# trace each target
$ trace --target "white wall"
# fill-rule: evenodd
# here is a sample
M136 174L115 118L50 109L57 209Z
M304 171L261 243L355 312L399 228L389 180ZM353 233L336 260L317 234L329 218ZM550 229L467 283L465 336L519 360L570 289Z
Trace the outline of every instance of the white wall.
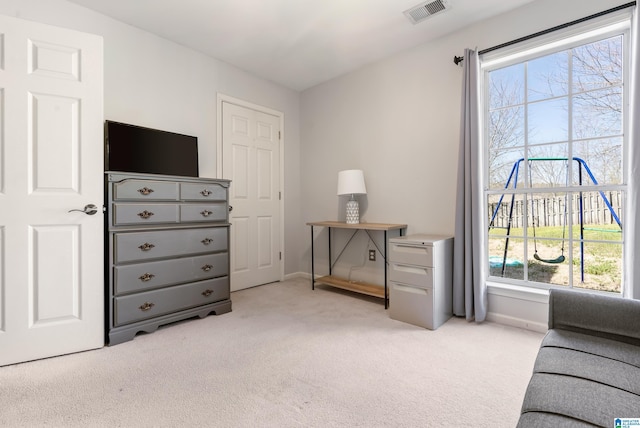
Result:
M105 64L105 119L114 120L198 136L200 143L200 169L203 176L216 177L216 96L217 92L285 112L285 184L285 273L310 272L310 236L306 221L344 218L342 201L335 195L338 170L362 167L367 183L368 195L360 201L364 221L408 223L408 233L427 232L452 234L453 228L458 140L461 69L452 63L453 56L462 54L465 47L486 48L627 2L620 0L538 0L519 9L410 50L308 90L300 94L245 72L222 62L63 0L0 0L0 13L104 36ZM491 295L489 306L500 311L489 315L505 320L518 318L522 312L521 300L510 295ZM366 239L358 239L355 252L344 256L363 265L354 275L377 276L382 268L381 262L371 263L362 260L369 245ZM546 323L544 308L536 307L522 323Z
M285 208L285 273L299 271L299 260L297 255L300 251L297 229L289 226L300 223L299 130L299 93L257 77L217 60L151 34L63 0L0 0L0 13L7 15L100 35L104 37L104 103L105 119L118 121L197 136L200 149L200 174L204 177L216 177L216 98L218 92L283 112L285 116L284 140L285 178L284 188Z
M462 68L453 64L453 55L463 55L465 47L484 49L607 9L628 2L619 0L538 0L523 7L428 43L305 91L301 94L301 113L302 217L304 222L344 218L336 191L337 172L343 169L360 168L364 170L367 190L363 220L372 222L408 223L408 233L454 234L455 194L459 133ZM532 302L504 294L489 294L489 308L490 318L517 324L524 327L546 325L546 302L536 295ZM310 272L310 252L308 241L300 259L301 271ZM326 267L326 252L323 248L315 253L320 267ZM357 243L364 254L366 244L365 240ZM301 236L309 235L308 231L301 225ZM359 264L360 256L354 255L352 261ZM369 279L355 276L351 279ZM324 233L319 240L327 239Z

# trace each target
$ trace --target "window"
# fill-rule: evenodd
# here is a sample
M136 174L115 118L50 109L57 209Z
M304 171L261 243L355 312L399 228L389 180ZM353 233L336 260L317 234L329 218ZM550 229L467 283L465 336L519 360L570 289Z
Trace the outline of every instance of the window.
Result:
M628 60L626 53L628 41L628 19L623 22L581 34L559 37L530 49L482 60L483 79L485 171L484 199L487 207L486 234L489 280L538 287L565 286L620 293L623 279L623 209L626 187L627 94Z

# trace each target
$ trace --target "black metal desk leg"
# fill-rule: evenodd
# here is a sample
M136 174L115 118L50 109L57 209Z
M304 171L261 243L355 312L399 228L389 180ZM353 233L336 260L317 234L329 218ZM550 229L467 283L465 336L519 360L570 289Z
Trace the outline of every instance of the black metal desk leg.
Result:
M385 309L388 309L389 300L388 297L387 273L387 249L388 251L387 244L387 232L385 229L384 234L384 258L383 256L384 262L384 291Z
M328 246L329 266L329 274L331 277L332 273L332 265L331 246L331 227L327 227L328 235Z
M312 224L311 227L311 274L312 290L316 289L315 288L314 258L314 229Z

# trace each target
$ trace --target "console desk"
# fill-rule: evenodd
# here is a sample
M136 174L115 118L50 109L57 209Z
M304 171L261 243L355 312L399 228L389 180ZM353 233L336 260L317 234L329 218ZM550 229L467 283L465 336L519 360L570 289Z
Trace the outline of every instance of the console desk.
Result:
M344 222L332 221L320 221L318 222L308 222L307 225L311 227L311 266L312 288L314 290L316 282L351 291L384 299L385 309L387 309L389 303L387 281L387 260L388 232L395 230L399 231L401 237L408 226L404 224L368 223L348 224ZM360 281L352 281L332 275L332 269L346 247L360 230L364 230L369 236L383 258L384 264L384 288L376 284L372 284ZM314 226L321 227L326 227L328 231L329 275L315 279L314 244ZM331 235L331 229L346 229L353 230L353 233L343 249L338 254L335 260L332 260ZM382 231L384 235L383 249L379 248L375 241L371 236L370 231Z

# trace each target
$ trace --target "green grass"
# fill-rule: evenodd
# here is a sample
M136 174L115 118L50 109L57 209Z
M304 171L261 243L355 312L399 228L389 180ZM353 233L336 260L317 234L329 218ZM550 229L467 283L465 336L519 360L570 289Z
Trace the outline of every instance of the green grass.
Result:
M575 287L619 292L622 275L622 234L619 227L615 225L595 225L591 228L584 228L584 252L580 250L579 225L575 225L573 236L573 258L569 257L569 244L568 229L564 231L562 226L556 227L535 227L536 240L533 239L533 227L527 229L529 243L527 264L529 280L544 283L562 285L567 284L567 274L573 275ZM522 238L525 231L521 228L511 228L508 256L518 259L518 254L522 257L524 242ZM490 245L490 254L502 256L506 235L506 229L493 229L489 231ZM542 258L554 258L560 255L563 244L566 261L560 264L549 264L532 259L535 247ZM523 268L509 268L504 277L523 280ZM584 263L585 283L579 282L582 262ZM501 276L501 269L491 268L491 275ZM570 259L572 267L568 266ZM562 241L564 233L564 244Z
M612 260L600 258L590 262L589 264L585 266L585 273L593 275L616 275L618 270L616 264Z

